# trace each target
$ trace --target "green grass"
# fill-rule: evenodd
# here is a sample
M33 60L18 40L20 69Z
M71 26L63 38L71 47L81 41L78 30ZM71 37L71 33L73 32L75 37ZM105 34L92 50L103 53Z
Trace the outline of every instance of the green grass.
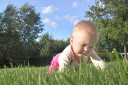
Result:
M102 71L99 69L95 68L93 64L81 64L80 67L79 71L76 71L74 67L71 67L63 73L59 73L56 71L55 73L51 74L47 74L48 68L48 66L44 67L22 67L12 68L8 68L0 69L0 85L128 85L128 61L120 61L119 56L118 58L118 54L115 49L114 51L115 55L116 53L117 61L115 61L107 63L108 67L103 71Z
M127 84L128 85L128 78L124 67L120 59L119 60L118 51L117 53L116 49L114 49L114 52L117 58L117 60L120 66L122 73L123 76Z
M58 73L58 72L51 74L47 74L48 69L48 65L47 67L28 67L10 68L0 69L0 85L127 85L127 83L123 75L122 76L121 68L119 63L115 61L116 62L112 62L108 63L108 68L104 71L99 70L97 69L91 64L82 65L82 66L81 70L77 71L72 67L68 70L63 73ZM128 63L127 61L123 61L122 64L124 66L124 70L125 70L127 77L128 75Z

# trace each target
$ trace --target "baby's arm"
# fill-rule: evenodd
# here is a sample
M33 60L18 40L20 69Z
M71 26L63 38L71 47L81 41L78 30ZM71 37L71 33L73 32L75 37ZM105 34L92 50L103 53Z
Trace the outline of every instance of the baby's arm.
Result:
M71 63L72 58L70 54L68 53L63 52L60 56L59 59L58 63L59 61L59 72L64 72L64 69L67 69L68 67Z
M93 51L93 52L90 57L90 58L92 62L95 66L95 67L99 67L103 70L105 67L105 62L97 55L95 51Z

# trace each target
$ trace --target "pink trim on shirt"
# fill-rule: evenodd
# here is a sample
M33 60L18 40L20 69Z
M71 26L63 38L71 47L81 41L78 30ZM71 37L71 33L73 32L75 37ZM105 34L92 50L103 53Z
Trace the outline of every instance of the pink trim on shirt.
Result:
M75 59L80 64L80 63L77 57L77 58L73 49L72 45L71 45L71 49L73 53L73 60L72 61ZM82 59L82 62L83 62L83 59ZM83 58L83 57L82 58Z

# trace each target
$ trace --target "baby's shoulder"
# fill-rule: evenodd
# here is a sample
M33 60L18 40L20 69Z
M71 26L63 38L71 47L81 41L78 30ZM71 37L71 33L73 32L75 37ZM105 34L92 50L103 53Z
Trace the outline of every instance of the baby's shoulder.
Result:
M73 56L73 55L70 45L68 45L63 51L60 56L61 57L65 57L63 58L67 57L68 57L68 58Z
M62 53L65 54L72 54L71 45L68 45L63 51Z
M98 54L93 50L90 56L96 56Z

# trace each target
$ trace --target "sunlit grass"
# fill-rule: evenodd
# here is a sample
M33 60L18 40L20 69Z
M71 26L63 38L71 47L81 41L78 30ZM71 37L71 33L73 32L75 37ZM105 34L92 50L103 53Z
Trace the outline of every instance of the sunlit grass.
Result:
M117 53L116 49L114 49L114 52L117 58L117 60L120 66L122 73L123 76L127 84L128 85L128 77L125 70L123 65L120 59L119 60L118 51Z
M74 67L69 67L71 68L67 70L63 73L56 72L52 74L47 74L48 68L48 66L44 67L24 67L12 68L8 68L0 69L0 85L127 85L128 71L127 73L128 67L128 61L120 61L121 63L120 65L119 61L120 60L112 62L107 63L108 67L106 70L102 71L96 68L95 68L93 64L87 64L81 65L80 70L78 71L76 71ZM122 67L123 65L123 71L122 69L121 65ZM126 73L123 73L124 72Z

